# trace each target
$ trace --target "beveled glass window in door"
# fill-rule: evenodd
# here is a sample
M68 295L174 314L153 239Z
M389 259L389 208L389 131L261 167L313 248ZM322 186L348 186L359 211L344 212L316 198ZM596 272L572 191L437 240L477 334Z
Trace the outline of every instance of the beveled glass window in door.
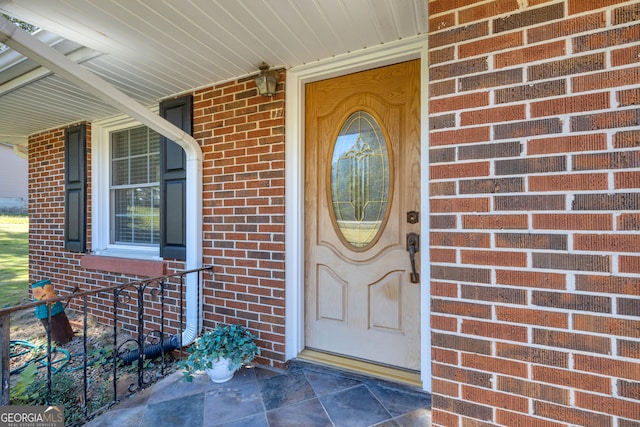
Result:
M345 242L357 250L361 250L375 243L384 223L388 206L390 187L390 169L389 148L380 127L373 116L364 111L357 111L348 117L342 126L332 151L330 179L330 186L334 225Z

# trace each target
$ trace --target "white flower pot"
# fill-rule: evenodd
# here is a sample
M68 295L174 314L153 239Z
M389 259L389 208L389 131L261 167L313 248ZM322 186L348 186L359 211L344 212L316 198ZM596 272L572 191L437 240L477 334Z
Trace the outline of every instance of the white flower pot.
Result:
M215 383L222 383L231 380L233 377L236 369L232 368L230 370L230 360L225 358L212 362L212 368L205 370L211 380Z

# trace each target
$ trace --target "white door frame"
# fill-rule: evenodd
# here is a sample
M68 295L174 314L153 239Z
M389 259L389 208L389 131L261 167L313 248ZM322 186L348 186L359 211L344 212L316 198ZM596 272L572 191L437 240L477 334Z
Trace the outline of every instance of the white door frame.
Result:
M429 247L428 152L428 124L427 120L428 80L428 60L427 37L424 35L382 45L327 60L292 68L286 72L285 193L285 293L285 358L289 360L296 357L304 348L304 172L304 139L305 105L304 88L307 83L414 59L421 59L421 161L421 209L420 216L422 249L420 253L421 277L421 376L424 391L431 391L431 350L430 327Z

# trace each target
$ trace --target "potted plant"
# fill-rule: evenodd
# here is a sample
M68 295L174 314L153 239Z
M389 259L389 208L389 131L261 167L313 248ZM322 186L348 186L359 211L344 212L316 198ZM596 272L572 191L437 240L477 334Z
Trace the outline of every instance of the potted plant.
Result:
M230 380L236 371L244 364L251 362L257 354L260 354L260 350L254 342L255 338L244 326L236 324L232 325L219 325L214 329L208 331L201 336L186 350L188 357L180 363L185 381L189 382L193 381L193 374L197 371L206 371L213 382L220 383Z

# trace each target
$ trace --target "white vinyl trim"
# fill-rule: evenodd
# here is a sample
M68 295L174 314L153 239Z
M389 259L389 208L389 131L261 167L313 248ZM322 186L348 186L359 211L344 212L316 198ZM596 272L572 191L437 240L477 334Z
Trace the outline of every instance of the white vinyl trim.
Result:
M304 87L307 83L419 58L422 60L421 77L421 139L421 168L423 175L422 182L426 183L424 175L428 170L428 153L426 113L427 76L426 67L428 61L426 36L418 36L413 38L405 39L322 61L293 68L287 71L286 90L286 117L285 162L286 166L285 183L286 192L285 205L285 243L286 247L285 260L286 293L285 310L285 356L287 360L297 357L304 348L304 205L304 120L305 104ZM428 250L421 250L421 311L421 377L424 390L431 391L431 359L429 317L429 263ZM424 184L421 191L421 231L423 236L428 236L428 187ZM428 238L423 248L428 248Z
M431 368L431 352L430 303L431 299L430 284L430 238L430 215L429 192L429 142L428 101L429 86L428 81L429 72L428 53L428 47L426 40L422 47L421 56L421 86L420 101L421 110L420 114L421 120L421 159L420 163L421 177L420 196L421 202L420 223L421 249L420 254L421 280L421 377L424 390L430 392L432 387L431 380L432 373Z

